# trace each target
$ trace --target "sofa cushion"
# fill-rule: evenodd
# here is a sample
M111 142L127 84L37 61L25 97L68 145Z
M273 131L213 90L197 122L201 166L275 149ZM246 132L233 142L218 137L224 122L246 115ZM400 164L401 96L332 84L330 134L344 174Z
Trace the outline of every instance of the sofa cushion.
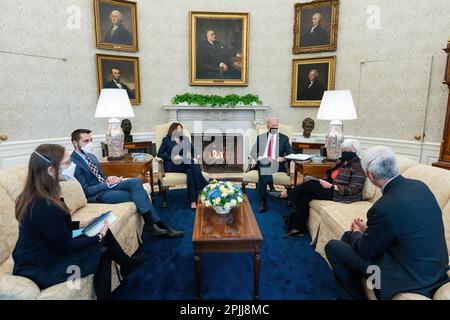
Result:
M77 210L83 207L88 203L80 183L74 178L60 183L62 195L65 203L68 207L70 209L70 213L73 214Z
M18 223L15 217L15 204L4 189L0 186L0 264L7 260L15 246L18 236Z
M335 239L339 240L345 231L347 231L350 229L350 225L353 220L357 218L361 218L366 221L366 214L373 204L368 201L362 201L349 204L337 203L331 205L323 206L319 214L322 220L322 224L326 224L325 228L333 233L333 237L328 240Z
M23 190L25 184L28 171L28 165L20 165L22 166L17 166L4 170L0 170L0 184L8 194L10 198L14 201L20 194Z
M273 180L275 185L290 185L291 183L291 177L284 172L276 172L273 176ZM258 181L258 171L256 170L251 170L249 171L244 173L243 178L243 182L248 182L257 183Z
M26 278L25 277L15 276L8 274L0 273L0 300L33 300L37 298L41 291L37 285L33 281Z
M439 168L421 164L412 167L404 171L402 175L406 178L409 178L419 180L425 183L433 193L441 209L449 202L450 198L450 171Z

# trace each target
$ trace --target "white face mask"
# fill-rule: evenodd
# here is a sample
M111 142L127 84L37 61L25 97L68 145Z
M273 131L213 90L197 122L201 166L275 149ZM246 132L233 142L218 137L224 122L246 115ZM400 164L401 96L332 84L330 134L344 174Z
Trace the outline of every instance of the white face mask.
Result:
M89 143L82 147L81 146L81 150L85 152L86 153L93 153L93 149L94 147L92 142L89 142Z
M76 169L76 165L75 163L71 163L69 167L66 168L61 170L60 175L61 176L62 176L65 181L69 180L74 177L75 169Z

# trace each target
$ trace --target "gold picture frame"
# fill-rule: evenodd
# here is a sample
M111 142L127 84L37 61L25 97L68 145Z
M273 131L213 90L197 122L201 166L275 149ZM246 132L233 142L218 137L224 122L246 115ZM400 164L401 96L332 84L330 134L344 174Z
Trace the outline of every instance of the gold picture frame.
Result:
M138 50L137 13L137 6L136 2L121 0L94 0L94 6L95 34L97 48L111 50L125 51L134 52Z
M210 12L190 11L190 16L190 86L248 86L248 50L249 28L249 13L215 12Z
M338 22L339 14L339 0L316 0L308 3L299 3L295 4L295 11L293 49L293 54L331 51L337 51Z
M316 107L320 106L324 91L334 90L335 80L336 56L331 56L327 57L302 59L294 59L292 67L292 83L291 106L296 107Z
M140 82L139 59L138 57L128 56L121 56L101 54L97 54L96 57L98 88L99 95L102 88L119 88L119 86L126 90L132 104L141 104ZM120 73L120 77L117 81L117 69ZM112 78L116 76L116 79ZM118 80L119 84L116 84Z

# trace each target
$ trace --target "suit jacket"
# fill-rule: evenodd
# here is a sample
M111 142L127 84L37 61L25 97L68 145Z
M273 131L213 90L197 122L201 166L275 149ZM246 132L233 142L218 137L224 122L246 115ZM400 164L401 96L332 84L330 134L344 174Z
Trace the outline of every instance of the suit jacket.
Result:
M199 46L197 52L197 68L198 76L202 78L213 77L221 77L219 66L222 62L226 64L230 70L231 67L232 69L231 54L220 42L216 41L212 44L207 41L203 41Z
M381 288L377 293L381 299L390 299L396 294L402 292L412 292L431 297L440 286L450 280L446 273L448 268L448 256L441 210L434 196L430 190L423 182L398 176L386 185L382 196L371 208L367 214L367 229L364 233L356 232L351 233L351 245L362 258L368 259L381 268Z
M125 90L126 90L128 95L129 99L134 99L135 97L135 96L131 90L129 89L127 85L122 82L120 82ZM105 88L121 89L117 86L117 85L114 80L111 80L111 81L105 84L104 87Z
M91 171L87 163L74 151L71 155L72 162L76 164L75 174L74 175L75 177L81 185L86 197L89 202L98 202L97 197L103 192L109 189L109 188L106 182L100 183L95 175ZM102 170L97 158L93 154L89 154L89 155L97 166L100 174L106 177Z
M312 25L302 34L301 43L301 47L309 46L313 46L328 45L329 43L329 39L328 34L319 24L314 30L311 34Z
M297 100L321 100L323 96L325 89L325 87L321 84L316 81L314 81L311 87L309 87L310 83L310 82L307 83L303 86L298 89Z
M113 26L111 26L111 27L105 35L104 38L104 42L112 43L122 45L132 45L132 37L130 33L123 25L124 24L120 24L118 28L114 33L112 36L111 33Z
M292 153L292 147L289 141L289 137L279 132L278 133L278 138L275 145L275 154L273 158L275 159L279 156L284 156L288 155ZM256 160L260 156L264 156L265 148L268 142L268 138L269 132L259 135L254 146L253 146L250 154L252 158ZM287 166L289 162L280 163L278 170L280 172L287 172ZM257 169L260 163L257 163L256 167L253 169Z
M194 148L192 144L186 136L181 137L181 141L183 141L179 145L168 136L163 138L160 147L157 154L158 157L164 160L164 169L169 172L172 171L175 165L172 160L172 153L173 149L177 146L181 149L177 154L184 156L183 150L190 150L191 156L192 158L196 158L196 154Z

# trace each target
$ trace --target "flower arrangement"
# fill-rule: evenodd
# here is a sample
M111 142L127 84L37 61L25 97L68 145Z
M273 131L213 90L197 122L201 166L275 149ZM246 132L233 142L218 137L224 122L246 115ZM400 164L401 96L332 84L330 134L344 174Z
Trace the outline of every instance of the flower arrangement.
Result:
M177 95L171 99L171 103L178 105L178 104L197 105L204 107L207 106L214 107L218 106L235 107L238 105L246 106L251 105L262 105L262 101L260 99L258 95L248 94L244 96L240 96L235 94L231 94L224 96L195 94L187 93L181 95Z
M201 195L201 200L203 204L207 207L213 207L217 213L224 214L228 213L232 208L238 205L243 202L243 193L241 188L235 186L230 182L218 182L217 180L213 180L210 184L205 187L204 188Z

